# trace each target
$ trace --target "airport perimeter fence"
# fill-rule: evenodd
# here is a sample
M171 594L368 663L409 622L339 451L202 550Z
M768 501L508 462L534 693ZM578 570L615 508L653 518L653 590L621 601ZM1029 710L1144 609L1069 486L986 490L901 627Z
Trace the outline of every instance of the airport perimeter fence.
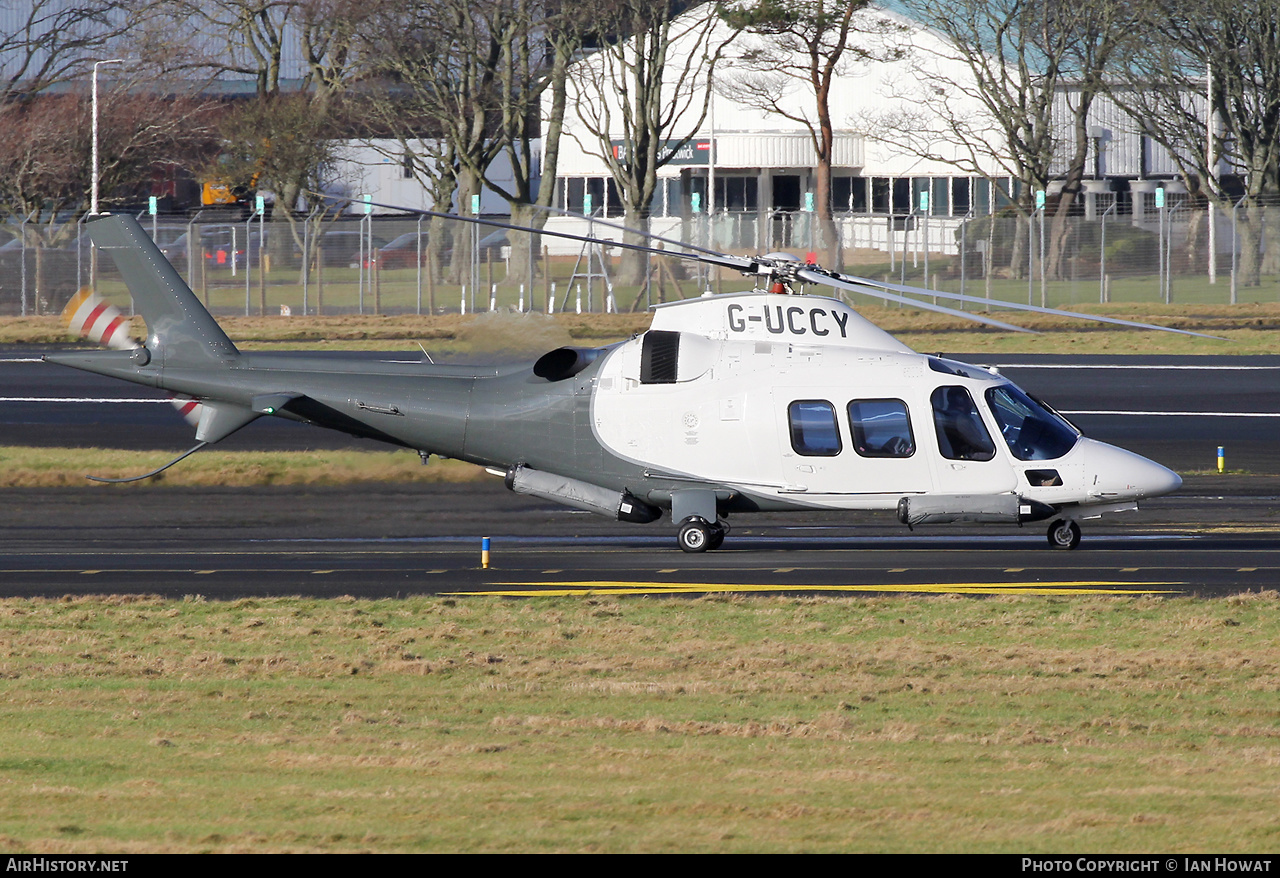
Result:
M502 310L560 313L641 311L658 302L751 288L754 280L677 257L672 243L649 255L579 240L429 217L389 216L212 220L198 216L145 216L139 220L197 296L217 315L455 314ZM847 274L985 299L1060 307L1105 303L1229 304L1280 301L1280 204L1241 205L1230 211L1174 204L1133 215L1109 210L1097 216L1058 219L1041 211L1031 217L837 216L841 245L838 255L825 245L814 216L803 212L737 213L652 219L651 231L668 239L730 253L786 252L827 265L839 257ZM55 315L81 287L90 286L128 311L129 297L111 260L92 248L81 223L54 230L29 228L0 246L0 315ZM622 239L617 222L562 215L548 218L547 229L580 236Z

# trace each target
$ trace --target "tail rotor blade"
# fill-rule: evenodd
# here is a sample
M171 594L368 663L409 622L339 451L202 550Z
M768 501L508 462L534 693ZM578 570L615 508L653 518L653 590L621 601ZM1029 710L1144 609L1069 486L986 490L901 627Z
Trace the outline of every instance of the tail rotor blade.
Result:
M132 338L130 320L120 310L85 286L68 301L60 317L71 333L116 350L134 350L140 345Z
M188 423L194 427L198 427L201 417L203 409L202 405L198 400L188 397L178 397L169 400Z

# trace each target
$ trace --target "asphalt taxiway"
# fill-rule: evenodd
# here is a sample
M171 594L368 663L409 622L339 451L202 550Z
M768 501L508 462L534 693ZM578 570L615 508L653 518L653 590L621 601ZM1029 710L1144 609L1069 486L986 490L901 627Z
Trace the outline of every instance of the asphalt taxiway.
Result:
M1023 528L949 526L911 532L884 515L782 514L741 517L721 550L700 555L680 553L665 521L645 526L621 524L508 492L498 481L480 486L363 486L347 488L76 488L7 490L1 519L0 596L59 597L70 594L132 593L229 599L249 596L388 597L414 594L599 595L882 593L1038 594L1131 593L1213 596L1275 588L1280 580L1280 525L1275 520L1280 480L1192 475L1179 495L1151 500L1141 511L1084 526L1085 538L1076 551L1051 550L1039 525ZM490 567L481 564L481 539L491 539Z
M910 532L886 515L793 514L738 517L721 551L689 556L676 549L671 524L627 525L509 493L498 480L478 486L357 486L346 488L185 489L142 485L0 491L0 596L34 596L122 592L217 598L276 595L384 597L419 593L594 594L949 592L973 594L1116 592L1211 595L1275 588L1280 581L1280 477L1259 474L1280 473L1280 357L1085 357L956 355L970 362L989 363L1060 410L1091 436L1134 450L1189 475L1180 493L1143 503L1140 511L1083 524L1084 540L1075 552L1051 551L1039 524L1024 528L944 526ZM39 349L0 350L0 445L39 444L184 450L192 432L157 392L39 363ZM224 448L380 447L334 433L264 418L222 442ZM1218 445L1226 446L1228 466L1246 473L1212 475ZM492 540L491 566L480 564L480 539Z

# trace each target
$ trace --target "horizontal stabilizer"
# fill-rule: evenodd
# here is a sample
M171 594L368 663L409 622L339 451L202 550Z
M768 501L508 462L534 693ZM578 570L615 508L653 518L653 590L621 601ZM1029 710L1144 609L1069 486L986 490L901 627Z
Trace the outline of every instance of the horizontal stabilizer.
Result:
M196 440L207 443L216 443L259 417L259 413L250 410L241 406L223 402L206 400L200 403L200 417L196 433Z

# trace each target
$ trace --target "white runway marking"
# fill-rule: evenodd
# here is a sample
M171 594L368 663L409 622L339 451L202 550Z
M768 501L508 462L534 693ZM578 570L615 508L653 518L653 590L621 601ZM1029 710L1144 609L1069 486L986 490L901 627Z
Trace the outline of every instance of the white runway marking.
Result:
M108 403L147 404L162 403L166 404L171 401L166 398L159 399L153 398L57 398L35 397L0 397L0 403L76 403L85 404Z
M1163 417L1167 416L1182 417L1222 417L1245 418L1280 418L1280 413L1272 412L1231 412L1163 411L1131 411L1109 410L1061 410L1062 414L1070 416L1082 415Z
M1159 365L1137 364L1052 364L1011 363L1007 364L992 364L998 369L1022 369L1117 370L1124 369L1147 370L1244 371L1280 371L1280 366L1228 365Z

